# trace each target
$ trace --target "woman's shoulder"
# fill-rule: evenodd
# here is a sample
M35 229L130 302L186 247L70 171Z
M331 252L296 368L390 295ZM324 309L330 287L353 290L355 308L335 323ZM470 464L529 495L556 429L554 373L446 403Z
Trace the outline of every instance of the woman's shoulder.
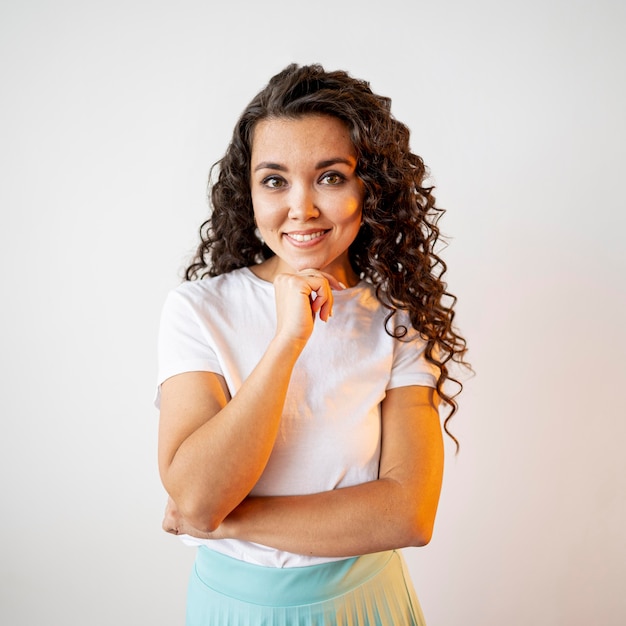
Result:
M207 277L191 281L186 281L171 289L166 298L165 308L194 315L219 315L221 311L228 315L236 315L237 311L247 310L249 302L254 301L258 307L268 306L273 300L273 289L271 284L257 278L248 268L244 267L233 271L215 276Z
M226 273L215 276L208 276L195 280L183 282L176 287L172 289L172 293L178 294L189 299L204 299L213 295L222 296L228 292L239 292L244 287L250 287L256 285L262 287L264 282L255 276L248 267L243 267Z

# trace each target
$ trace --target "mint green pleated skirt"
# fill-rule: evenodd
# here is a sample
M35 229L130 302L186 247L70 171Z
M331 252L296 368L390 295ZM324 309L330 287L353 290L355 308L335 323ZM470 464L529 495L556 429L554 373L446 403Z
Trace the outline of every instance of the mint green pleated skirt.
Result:
M397 551L390 551L316 565L292 568L272 568L246 563L221 554L202 546L198 550L188 589L186 626L424 626L425 622L402 555Z

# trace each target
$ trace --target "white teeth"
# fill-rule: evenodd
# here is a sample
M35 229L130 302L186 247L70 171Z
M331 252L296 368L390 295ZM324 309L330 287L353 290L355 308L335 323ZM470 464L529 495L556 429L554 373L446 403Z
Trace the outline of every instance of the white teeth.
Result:
M303 234L288 234L288 236L295 240L299 242L307 242L317 238L323 235L325 231L321 231L313 233L307 234L301 235Z

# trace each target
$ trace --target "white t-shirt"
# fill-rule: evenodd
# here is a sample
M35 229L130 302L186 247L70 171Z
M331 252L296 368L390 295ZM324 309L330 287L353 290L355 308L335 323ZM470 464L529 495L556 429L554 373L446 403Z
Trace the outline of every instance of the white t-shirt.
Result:
M316 320L312 335L296 363L289 386L278 435L267 466L250 494L255 495L294 495L315 493L378 479L381 436L380 404L387 389L411 385L435 386L439 370L423 358L425 343L411 327L407 317L397 312L397 325L403 323L409 330L411 341L399 341L386 334L384 320L388 312L376 298L372 286L363 281L355 287L334 292L333 316L326 323ZM232 398L261 358L274 334L276 326L274 285L259 278L246 267L219 276L181 284L168 295L163 309L159 337L158 384L174 375L191 371L210 371L224 376ZM195 545L204 544L210 548L238 559L266 566L293 567L330 561L336 559L298 555L239 540L205 540L183 537L184 542Z

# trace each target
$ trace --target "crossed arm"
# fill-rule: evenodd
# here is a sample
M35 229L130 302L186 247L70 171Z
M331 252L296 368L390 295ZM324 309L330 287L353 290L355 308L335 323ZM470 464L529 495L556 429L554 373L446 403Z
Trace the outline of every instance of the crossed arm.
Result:
M261 362L248 381L249 387L229 402L223 379L215 374L199 372L178 375L163 383L160 437L160 465L163 482L171 497L163 524L166 530L206 538L236 538L255 542L296 553L332 557L348 556L428 543L432 533L443 474L443 448L436 394L432 388L415 386L395 388L389 391L382 404L382 445L379 478L363 484L310 495L266 497L246 497L266 465L277 432L282 406L281 373L275 370L272 355L279 359L289 372L290 367L281 350L271 346L266 355L268 363ZM266 365L272 373L270 387L264 375ZM254 393L272 387L274 394Z
M159 471L170 500L164 523L165 529L207 538L239 538L295 553L322 556L350 556L412 545L424 545L431 538L443 474L443 448L436 393L429 387L410 386L389 390L382 404L382 445L378 479L363 484L310 495L282 497L248 497L268 462L274 445L293 368L311 334L315 318L327 323L332 310L332 290L342 288L332 276L316 270L303 270L295 274L281 274L274 277L277 311L277 330L264 355L232 399L222 377L208 372L190 372L173 376L162 384L159 435Z

